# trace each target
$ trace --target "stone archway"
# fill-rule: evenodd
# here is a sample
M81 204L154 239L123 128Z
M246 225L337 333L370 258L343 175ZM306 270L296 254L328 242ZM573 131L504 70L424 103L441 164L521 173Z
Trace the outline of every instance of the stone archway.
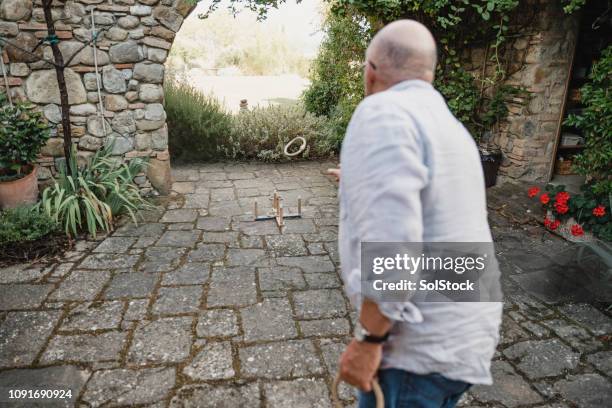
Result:
M78 52L65 72L68 87L73 135L80 156L86 158L103 145L109 137L114 141L114 154L125 158L147 157L150 164L146 175L135 178L142 190L149 191L153 188L163 194L169 191L171 181L166 116L163 105L164 64L176 32L180 29L184 19L196 6L185 0L53 0L53 12L61 52L66 60ZM28 50L35 50L34 56L11 46L4 47L3 60L8 72L8 83L12 97L28 100L40 106L46 118L53 124L60 124L59 93L54 67L40 58L53 59L49 45L36 46L47 34L40 0L2 0L0 4L0 34L10 42ZM63 156L63 140L60 136L61 128L56 127L56 132L43 149L39 162L39 179L44 181L57 171L57 160ZM94 48L89 45L92 33L91 12L92 8L94 12L93 23L97 30L105 30L95 45L101 88L99 92L94 60ZM99 113L99 93L102 99L104 118ZM2 78L0 87L4 90L5 82Z

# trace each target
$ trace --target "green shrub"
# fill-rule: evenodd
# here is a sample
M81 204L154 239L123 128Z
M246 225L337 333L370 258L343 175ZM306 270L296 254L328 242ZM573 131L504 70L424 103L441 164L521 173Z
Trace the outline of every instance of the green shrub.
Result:
M326 36L321 45L319 53L313 64L310 74L311 84L302 95L302 99L307 110L316 115L323 115L329 118L329 125L331 134L327 145L333 151L339 151L348 124L355 109L364 96L363 69L361 65L370 36L367 25L363 19L355 15L345 14L346 15L329 14L325 22L325 32Z
M231 131L231 116L217 99L203 94L187 84L170 81L166 81L165 90L165 106L169 131L169 149L174 160L184 162L214 160L219 158L218 146L222 145Z
M333 109L329 118L329 124L331 131L331 137L329 141L329 146L332 151L339 152L347 128L351 118L360 100L357 98L346 98L340 100L337 105Z
M241 112L233 118L233 129L228 141L223 147L224 154L229 158L236 159L256 159L266 161L281 161L287 158L283 153L285 145L297 136L304 137L307 143L307 147L299 157L306 158L317 158L329 156L332 136L327 119L307 112L301 104L289 104L279 106L257 107L252 110Z
M34 241L42 238L53 232L57 231L58 225L51 217L33 207L18 207L18 208L6 210L0 213L0 247L7 245L12 245L27 241Z
M303 95L304 104L307 110L317 115L333 116L338 104L344 104L343 111L348 106L355 107L363 97L363 71L361 65L370 36L363 19L350 15L341 15L332 14L327 17L325 24L325 32L326 36L321 45L319 53L313 64L310 74L311 84Z
M585 148L582 153L576 156L574 168L580 174L586 175L592 178L594 191L601 194L612 195L612 45L603 50L601 59L593 65L592 70L589 76L590 81L581 88L581 97L584 108L579 115L571 114L566 121L567 125L574 126L581 130L585 137Z
M46 143L50 136L49 129L40 112L35 110L33 104L22 102L15 102L12 106L7 103L5 95L0 93L0 178L20 178L25 167L34 163L41 149Z
M128 163L118 163L111 157L112 145L108 145L95 153L87 164L81 167L77 166L76 151L74 147L69 164L70 168L70 174L65 164L60 167L59 175L54 184L43 191L42 200L38 205L51 217L57 222L61 223L67 235L75 237L81 229L86 228L89 233L95 237L98 230L109 231L113 230L113 222L115 217L122 214L128 214L136 223L136 211L151 206L141 196L137 185L133 182L133 178L141 171L145 164L141 159L133 159Z

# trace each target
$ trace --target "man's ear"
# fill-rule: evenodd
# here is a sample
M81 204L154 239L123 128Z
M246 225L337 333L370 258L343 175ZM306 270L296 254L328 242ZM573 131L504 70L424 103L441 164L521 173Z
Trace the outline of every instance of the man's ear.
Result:
M372 91L374 85L377 80L377 75L375 71L371 67L367 67L369 68L365 70L365 76L366 88Z

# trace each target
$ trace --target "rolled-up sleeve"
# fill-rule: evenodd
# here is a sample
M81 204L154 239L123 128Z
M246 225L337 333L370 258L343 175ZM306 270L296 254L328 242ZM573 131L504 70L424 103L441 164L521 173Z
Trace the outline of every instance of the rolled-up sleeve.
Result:
M429 170L425 163L425 147L409 117L384 106L364 106L359 111L358 116L349 129L351 142L342 153L343 192L346 196L346 207L347 218L352 234L362 242L423 242L423 222L421 194L428 182ZM398 321L421 322L422 318L417 306L410 301L382 302L372 299L377 302L381 312L391 320ZM360 273L352 273L351 276L360 276ZM367 292L361 295L368 297Z

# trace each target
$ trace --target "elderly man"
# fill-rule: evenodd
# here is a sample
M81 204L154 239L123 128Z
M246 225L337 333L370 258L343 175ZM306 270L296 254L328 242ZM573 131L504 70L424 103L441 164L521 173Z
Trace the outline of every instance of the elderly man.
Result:
M355 336L340 359L340 374L343 380L361 389L358 405L363 408L375 406L370 384L376 376L384 392L387 407L431 408L454 407L463 393L473 384L491 384L490 363L497 343L502 307L500 302L464 303L438 302L379 302L360 296L360 242L492 242L487 219L483 174L476 145L467 131L450 112L443 98L432 86L436 62L436 43L426 27L416 21L402 20L387 25L373 39L367 51L364 70L366 97L357 108L349 125L341 153L342 175L338 169L329 171L340 179L340 233L339 240L342 274L347 294L359 310L359 320L356 325Z

